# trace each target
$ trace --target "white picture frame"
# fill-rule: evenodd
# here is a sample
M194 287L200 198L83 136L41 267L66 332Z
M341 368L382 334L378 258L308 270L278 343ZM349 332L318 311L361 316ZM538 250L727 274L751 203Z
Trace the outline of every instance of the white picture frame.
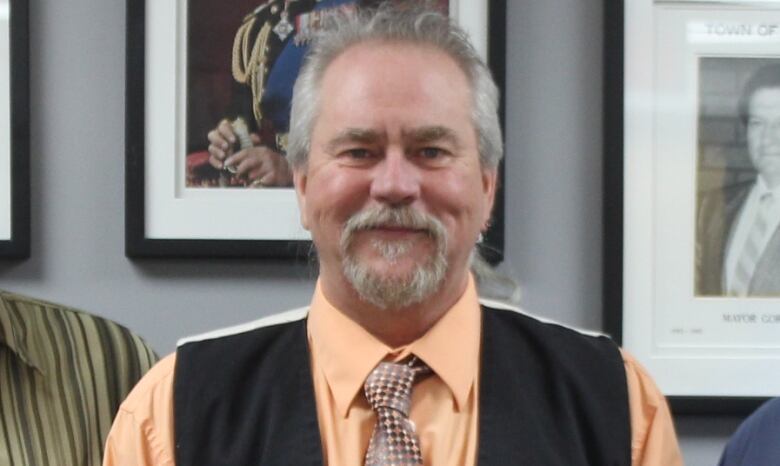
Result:
M126 256L131 257L251 257L282 258L306 256L310 250L309 233L301 227L293 188L251 189L188 188L185 181L187 92L187 28L188 0L127 0L128 16L127 45L126 174ZM449 10L471 37L479 54L489 59L488 41L492 40L503 50L503 26L498 44L490 31L489 21L504 21L505 1L475 2L460 0L449 0ZM501 256L503 247L503 231L497 230L487 236L496 243L490 247ZM503 74L503 54L499 68ZM503 221L493 222L502 228ZM491 18L490 9L498 15Z
M627 0L607 13L607 27L622 27L620 37L609 36L608 53L620 53L608 58L605 138L622 138L622 144L606 140L605 179L605 327L647 368L678 411L715 413L746 412L765 398L780 395L780 293L776 296L746 297L703 293L697 282L702 274L701 265L701 201L705 190L715 187L705 167L722 156L727 171L730 157L705 148L714 126L709 113L714 111L723 127L723 145L738 153L740 145L739 125L736 101L751 67L745 60L780 60L780 1L673 1ZM615 88L623 90L619 95L608 95Z

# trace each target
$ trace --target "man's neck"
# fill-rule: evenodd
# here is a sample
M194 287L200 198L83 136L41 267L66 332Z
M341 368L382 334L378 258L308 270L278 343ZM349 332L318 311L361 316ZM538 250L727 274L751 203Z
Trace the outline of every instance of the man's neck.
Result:
M381 309L363 300L341 274L333 277L323 271L320 277L323 294L334 307L385 344L393 348L407 345L423 336L460 298L468 285L468 270L455 276L446 276L442 282L441 288L431 296L423 301L402 309Z

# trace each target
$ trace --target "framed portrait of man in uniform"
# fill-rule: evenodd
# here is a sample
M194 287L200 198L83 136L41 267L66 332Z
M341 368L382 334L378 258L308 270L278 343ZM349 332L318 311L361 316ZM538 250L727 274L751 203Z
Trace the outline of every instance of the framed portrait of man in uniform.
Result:
M607 96L607 139L605 166L605 323L608 330L647 367L678 412L709 413L744 413L780 391L780 310L780 202L774 203L780 194L780 1L674 1L630 0L608 10L607 23L623 26L622 37L608 39L617 55L609 57L608 89L623 89L621 94Z
M370 7L378 0L177 0L164 2L128 0L127 163L126 254L131 257L166 256L207 257L305 257L309 252L309 234L301 227L292 182L292 171L285 157L293 85L312 38L332 15L352 14L356 9ZM479 53L489 62L499 83L503 82L505 27L505 1L475 2L460 0L436 0L430 4L450 14L468 33ZM502 196L499 192L494 224L485 241L489 261L500 261L503 249Z
M28 11L27 2L22 0L0 0L0 258L17 259L29 257L30 251L29 132Z
M328 22L328 16L347 14L379 2L375 0L233 0L228 8L219 8L219 14L215 14L215 0L189 0L187 19L188 28L187 49L186 186L192 188L289 188L292 184L291 172L285 161L293 85L312 37ZM434 4L444 12L449 12L450 0L437 0Z

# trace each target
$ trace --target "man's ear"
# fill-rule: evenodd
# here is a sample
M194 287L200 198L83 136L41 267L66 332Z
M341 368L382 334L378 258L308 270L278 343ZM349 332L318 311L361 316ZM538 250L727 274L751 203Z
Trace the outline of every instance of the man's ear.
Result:
M306 213L306 189L307 177L306 166L293 168L293 181L299 208L301 225L307 230L309 230L308 221Z
M498 172L497 168L486 168L482 170L482 179L483 195L485 206L483 224L486 230L492 215L492 211L495 201L495 195L497 187L498 177Z

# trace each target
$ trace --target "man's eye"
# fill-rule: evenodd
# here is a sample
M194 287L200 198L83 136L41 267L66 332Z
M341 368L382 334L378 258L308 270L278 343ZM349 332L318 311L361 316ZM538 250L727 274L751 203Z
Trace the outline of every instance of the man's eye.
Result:
M346 148L338 152L338 156L337 157L340 163L347 166L364 166L372 164L377 160L376 153L370 148L353 147L355 148Z
M344 155L352 159L359 160L365 159L370 157L370 151L366 149L360 148L355 148L344 151Z
M419 151L420 156L426 159L435 159L441 157L446 152L441 149L434 147L426 147Z
M748 120L748 127L753 128L758 128L762 126L763 124L762 120L756 118L752 118Z

